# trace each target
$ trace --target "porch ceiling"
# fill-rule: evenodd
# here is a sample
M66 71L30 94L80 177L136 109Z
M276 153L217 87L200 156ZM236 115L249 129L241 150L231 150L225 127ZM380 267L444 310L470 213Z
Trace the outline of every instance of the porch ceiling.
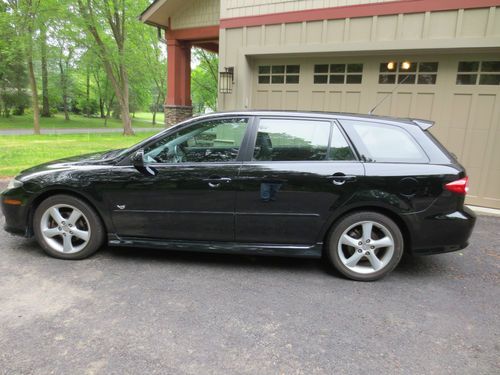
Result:
M147 24L164 28L168 28L168 20L181 6L185 5L187 0L156 0L138 17L141 21Z

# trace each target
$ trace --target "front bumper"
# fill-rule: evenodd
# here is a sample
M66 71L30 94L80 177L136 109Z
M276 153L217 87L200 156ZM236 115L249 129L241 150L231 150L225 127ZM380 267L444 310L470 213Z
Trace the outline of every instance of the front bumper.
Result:
M462 209L449 213L421 217L413 222L414 227L413 233L416 234L412 240L412 245L411 250L414 255L422 255L443 253L461 250L469 245L469 240L476 222L476 216L473 211L467 207L463 207Z
M5 219L4 230L10 233L27 237L30 237L31 235L28 223L29 209L26 198L23 194L19 194L18 189L14 189L10 190L6 190L0 194L1 209ZM5 201L9 199L14 199L22 201L20 205L7 204Z

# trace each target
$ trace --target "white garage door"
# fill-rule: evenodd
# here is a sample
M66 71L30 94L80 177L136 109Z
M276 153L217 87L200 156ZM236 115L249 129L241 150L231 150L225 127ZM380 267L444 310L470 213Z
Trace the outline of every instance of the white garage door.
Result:
M447 148L454 153L466 168L470 177L470 189L468 203L489 207L500 208L500 55L483 54L453 55L435 55L428 54L411 56L380 56L320 57L276 59L262 59L251 62L253 71L253 92L251 106L256 109L278 109L332 111L366 113L386 96L386 100L376 108L374 114L431 119L437 122L432 131ZM401 80L405 80L392 95L387 96ZM410 62L410 66L402 65L406 61Z

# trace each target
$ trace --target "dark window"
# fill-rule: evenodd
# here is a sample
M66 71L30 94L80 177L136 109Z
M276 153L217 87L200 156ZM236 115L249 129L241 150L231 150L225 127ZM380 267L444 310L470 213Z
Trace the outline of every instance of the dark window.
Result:
M168 163L199 162L226 162L235 161L237 157L241 143L245 133L248 120L243 118L233 118L217 120L207 121L190 126L173 134L164 137L154 143L145 149L145 160L149 162Z
M500 61L485 61L479 62L475 61L463 61L458 63L458 69L456 83L458 85L500 85Z
M265 66L258 66L258 84L284 84L285 82L288 84L298 84L300 79L300 65L269 65Z
M327 121L319 121L296 119L262 119L259 123L258 133L254 153L254 159L261 161L298 161L325 160L329 155L329 143L331 128L331 123Z
M350 84L358 84L362 83L363 64L356 63L354 64L318 64L314 65L314 84L343 84L345 83Z
M400 127L373 122L353 120L342 120L342 124L352 128L352 130L356 133L357 137L362 143L368 154L363 156L377 162L417 162L428 161L427 157L420 147L408 132Z

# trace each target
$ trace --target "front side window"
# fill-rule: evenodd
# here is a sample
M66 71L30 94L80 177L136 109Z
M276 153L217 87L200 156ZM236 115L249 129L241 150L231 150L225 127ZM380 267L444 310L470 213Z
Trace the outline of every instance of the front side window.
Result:
M230 162L236 160L246 129L248 119L244 118L229 118L223 119L213 120L195 124L165 137L145 148L145 161L152 163L174 163L197 162Z
M328 121L320 121L296 119L260 119L254 153L254 160L261 161L303 161L336 160L354 160L354 156L348 144L339 129Z
M428 158L420 147L409 133L400 127L373 122L353 120L342 120L341 123L351 129L355 134L358 142L361 142L368 155L363 155L368 159L375 162L405 162L409 163L414 162L427 162Z

